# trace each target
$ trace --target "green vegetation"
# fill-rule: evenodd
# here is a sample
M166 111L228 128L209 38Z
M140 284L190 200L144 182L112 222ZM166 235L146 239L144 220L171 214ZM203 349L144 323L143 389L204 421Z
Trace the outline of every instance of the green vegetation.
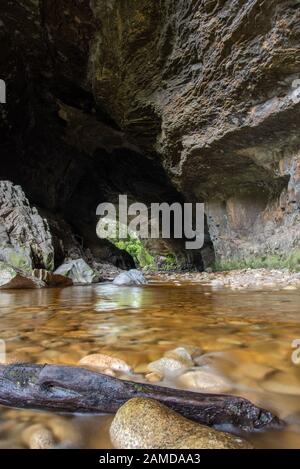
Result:
M161 270L166 271L170 271L177 270L179 267L178 262L174 254L169 253L165 258L165 259L162 266L161 265Z
M215 263L214 268L215 271L226 271L244 269L257 269L261 268L274 269L288 269L294 271L300 271L300 250L294 250L288 255L283 255L277 254L262 256L255 256L247 258L241 259L233 258L235 259L220 261Z
M178 262L174 254L170 253L166 256L163 256L163 260L158 268L158 266L155 257L149 252L142 242L138 237L133 235L129 235L126 239L109 239L113 244L120 249L128 252L133 258L137 266L150 270L154 270L169 271L178 270L179 266Z
M139 238L131 236L128 236L127 239L117 240L111 240L118 248L126 251L132 256L134 260L137 265L143 268L147 267L150 268L155 267L155 263L154 258L145 247Z

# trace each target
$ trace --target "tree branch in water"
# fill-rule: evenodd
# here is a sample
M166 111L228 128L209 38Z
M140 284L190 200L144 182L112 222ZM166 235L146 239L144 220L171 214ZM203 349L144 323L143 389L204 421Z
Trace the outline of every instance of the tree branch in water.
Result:
M270 412L259 408L244 398L228 395L204 394L158 386L150 384L140 384L130 381L125 381L78 367L67 366L15 364L7 366L0 366L0 404L10 407L36 409L59 412L86 413L114 413L128 400L134 397L142 397L155 399L190 419L209 426L227 424L248 431L259 429L280 427L285 424Z

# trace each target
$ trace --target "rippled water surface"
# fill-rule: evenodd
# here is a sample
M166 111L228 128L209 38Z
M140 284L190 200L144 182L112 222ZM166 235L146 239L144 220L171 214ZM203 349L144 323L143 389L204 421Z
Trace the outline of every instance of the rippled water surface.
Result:
M300 448L300 367L291 363L292 341L300 337L300 291L232 291L225 289L216 290L191 282L182 281L178 275L178 281L172 282L154 278L147 287L117 287L106 284L84 287L72 287L60 290L56 289L0 292L0 338L6 341L8 361L40 363L75 364L84 356L91 353L107 353L122 358L134 368L135 379L143 380L148 363L162 356L164 352L180 345L194 345L202 348L204 353L214 352L210 362L214 371L223 375L232 383L231 393L243 396L262 406L266 407L288 421L287 429L279 432L266 432L246 436L257 447ZM42 423L51 428L61 446L104 448L111 447L108 430L112 416L58 416L46 413L0 408L0 448L25 447L24 430L33 423ZM176 381L164 383L176 387Z

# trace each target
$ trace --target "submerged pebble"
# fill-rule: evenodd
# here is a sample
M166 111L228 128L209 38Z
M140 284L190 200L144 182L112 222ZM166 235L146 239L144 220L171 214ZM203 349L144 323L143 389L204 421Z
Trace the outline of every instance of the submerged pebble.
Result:
M200 356L202 352L200 348L191 346L187 346L185 347L178 347L169 351L165 352L163 357L155 361L151 362L148 366L148 371L150 371L150 378L152 378L152 372L161 377L165 376L167 377L177 375L181 373L185 370L193 366L196 358Z
M183 347L178 347L169 351L165 352L164 357L178 359L192 365L197 357L201 356L202 352L201 348L190 346L187 346Z
M106 372L106 374L115 375L110 372L113 371L125 373L130 373L132 370L130 366L124 361L118 358L103 354L94 354L83 357L78 363L78 365L84 367L97 371Z
M146 375L146 379L151 383L155 383L161 381L163 377L163 375L157 372L151 372Z
M184 374L178 378L179 384L191 389L196 389L203 392L210 393L223 393L228 392L233 386L222 377L206 371L200 370L196 370L194 371L190 371Z
M24 443L28 448L33 449L52 449L55 445L55 441L53 433L46 427L40 424L36 424L31 426L24 430L22 434L22 439Z
M185 360L180 360L178 359L164 357L160 359L153 362L148 365L148 370L151 372L157 373L163 376L170 376L178 374L182 372L189 367L192 363L188 362Z

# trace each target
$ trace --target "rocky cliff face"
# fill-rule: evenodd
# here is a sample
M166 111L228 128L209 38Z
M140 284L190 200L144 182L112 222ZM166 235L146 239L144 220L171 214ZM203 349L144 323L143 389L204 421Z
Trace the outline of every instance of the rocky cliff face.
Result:
M7 80L11 98L3 113L2 132L3 173L24 186L33 199L49 210L60 212L86 240L88 246L97 253L100 249L95 234L95 207L103 200L114 200L118 193L128 193L134 201L205 201L207 209L207 251L210 235L218 258L242 257L270 252L286 253L299 245L300 176L299 97L300 81L300 4L298 0L160 0L126 0L121 2L113 0L55 0L23 1L1 7L0 41L7 54L1 61L1 72ZM171 241L170 248L185 256L183 247ZM197 256L194 252L189 262L196 262Z
M31 207L21 187L15 186L11 183L7 181L0 181L0 261L5 261L9 264L21 269L30 270L34 268L42 269L53 270L54 266L54 249L52 243L52 238L47 221L41 217L35 207Z

